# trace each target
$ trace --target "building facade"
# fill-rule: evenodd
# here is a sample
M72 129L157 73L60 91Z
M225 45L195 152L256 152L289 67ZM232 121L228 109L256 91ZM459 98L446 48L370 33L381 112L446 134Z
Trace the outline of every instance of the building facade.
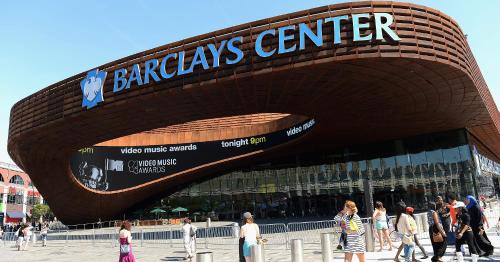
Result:
M312 152L282 156L228 172L209 180L194 183L162 200L164 205L181 206L205 215L211 212L217 219L226 220L239 219L242 210L249 210L258 218L287 218L332 217L343 208L344 201L350 199L358 203L360 214L366 215L364 181L368 180L373 192L373 199L385 204L389 212L393 212L393 208L400 199L417 210L426 210L428 201L434 201L438 195L446 198L453 195L462 199L467 195L483 196L488 198L500 196L499 184L500 178L500 165L479 154L474 145L469 142L467 131L460 129L450 131L423 135L372 144L361 145L335 149L324 152ZM489 171L474 162L478 157L490 167ZM154 202L146 211L162 203Z
M464 196L468 194L492 196L499 193L490 185L498 182L498 164L500 160L500 114L460 26L450 17L438 10L414 4L382 1L365 1L324 6L251 22L193 37L135 54L81 73L45 88L15 104L11 112L8 147L12 159L31 176L58 218L68 224L119 218L147 212L149 207L156 205L189 207L191 213L209 214L222 219L234 219L243 210L250 210L263 218L323 216L332 215L346 198L355 199L361 207L367 207L375 200L382 200L389 206L402 199L419 208L439 194Z
M16 165L0 162L0 217L1 215L0 224L11 223L26 222L26 218L31 216L31 211L34 205L37 204L44 203L43 198L32 182L29 176L18 167Z

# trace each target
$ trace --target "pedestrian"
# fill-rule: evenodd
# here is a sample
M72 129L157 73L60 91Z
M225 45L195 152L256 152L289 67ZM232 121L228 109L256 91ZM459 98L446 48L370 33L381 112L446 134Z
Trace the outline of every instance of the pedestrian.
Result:
M488 238L483 224L485 220L485 217L479 206L479 204L473 196L470 195L466 197L465 202L468 213L470 217L470 224L474 237L476 243L478 248L479 248L478 252L483 256L490 256L494 253L494 248Z
M401 235L405 261L407 262L411 261L411 257L413 253L415 246L414 235L416 232L416 223L413 218L405 213L406 212L401 211L396 219L396 224L398 231ZM407 207L400 206L401 209L405 210Z
M189 259L193 258L195 253L196 253L196 233L197 227L191 224L191 220L189 218L185 218L184 220L184 224L182 227L184 246L186 254L185 259Z
M3 242L3 235L4 231L3 230L3 226L0 226L0 244L4 243Z
M396 219L395 230L399 232L398 233L401 237L401 233L398 230L397 224L398 220L402 214L406 212L406 205L403 201L399 201L401 202L396 203L395 210L396 215ZM401 244L398 248L398 249L394 258L394 261L399 262L400 262L399 257L403 249L404 245L402 242Z
M455 206L457 202L457 198L455 194L451 193L449 196L449 201L447 206L450 211L451 227L451 228L450 232L447 232L447 239L448 245L454 245L455 243L455 233L457 226L456 212L454 206Z
M349 200L345 202L344 209L335 216L334 221L338 223L345 231L347 237L345 242L344 251L345 256L344 261L351 262L354 254L356 254L360 262L365 262L365 241L363 236L365 232L364 227L359 216L357 215L358 210L355 203Z
M240 235L239 240L239 261L241 262L245 262L245 257L243 253L243 247L245 239L245 238ZM243 217L241 221L240 228L244 225L246 224L246 219L250 217L252 217L251 216L250 212L245 212L244 214L243 212Z
M44 222L41 226L40 234L42 241L42 246L44 247L46 246L48 230L48 226L46 222Z
M436 211L444 230L447 235L447 239L449 234L453 235L451 228L452 226L451 213L450 215L451 210L450 209L446 204L441 196L438 196L436 200Z
M379 240L380 246L379 252L383 250L384 244L384 239L388 242L389 246L389 251L392 251L392 242L389 236L388 227L388 217L385 209L382 202L376 200L374 213L372 219L375 223L375 227L377 231L377 235Z
M120 249L119 262L135 262L135 257L132 250L132 243L131 226L130 222L126 220L127 221L123 221L119 231L119 239Z
M474 235L471 226L471 218L468 212L464 203L458 201L454 207L456 210L457 216L458 228L456 234L456 242L455 240L456 254L457 262L464 262L464 256L461 250L461 246L464 244L467 244L472 258L472 262L477 262L479 257L474 240Z
M27 234L27 225L21 224L16 232L17 238L18 236L17 243L18 251L24 250L25 248L24 243L25 237Z
M446 252L447 242L446 240L447 234L443 227L443 225L439 217L437 210L437 204L434 202L428 202L428 208L429 210L427 214L427 218L429 227L429 234L434 254L430 261L437 262L442 262L442 258Z
M33 228L34 227L28 224L25 229L26 231L24 237L25 244L24 245L24 250L26 250L28 246L30 240L33 234L32 230Z
M246 262L252 262L251 253L251 246L256 245L257 245L257 240L261 238L260 231L258 226L255 222L253 217L250 212L245 212L247 213L244 213L245 224L241 227L240 234L240 238L244 238L243 249L243 253Z
M415 230L414 237L415 245L418 246L422 253L423 253L423 257L420 258L422 259L427 259L428 257L426 250L423 247L419 241L417 232L418 230L416 223L415 224ZM415 221L415 217L413 213L414 213L414 208L412 207L407 207L406 209L406 213L413 218L413 221ZM412 256L413 256L413 260L417 260L415 258L415 251L414 249Z

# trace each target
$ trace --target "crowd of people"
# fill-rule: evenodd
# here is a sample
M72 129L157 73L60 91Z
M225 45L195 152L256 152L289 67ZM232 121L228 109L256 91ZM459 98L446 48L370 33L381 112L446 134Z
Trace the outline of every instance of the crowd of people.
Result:
M451 194L447 202L440 196L428 203L427 219L429 227L429 236L432 247L432 262L442 262L448 246L455 246L454 258L458 262L463 262L466 255L463 249L466 245L473 262L477 261L480 256L487 257L493 255L494 248L485 232L485 226L489 227L488 222L478 201L472 196L467 196L463 202ZM360 262L365 262L365 228L359 215L356 205L352 200L345 201L344 208L333 218L341 231L337 248L343 250L346 262L350 262L355 254ZM419 242L417 225L414 214L414 208L408 206L401 200L395 207L396 215L394 225L401 241L393 261L400 262L401 251L405 262L418 261L415 256L415 248L419 247L423 255L420 259L426 259L430 255ZM239 244L240 262L252 262L251 253L251 246L263 243L259 228L250 212L246 212L242 214L241 229L236 235L240 238ZM42 242L42 246L46 246L47 236L49 228L48 222L33 225L26 223L18 224L7 224L0 228L0 240L4 232L11 232L17 237L16 246L18 250L26 250L35 228L39 231ZM386 245L391 252L394 244L389 236L389 226L391 221L382 202L376 201L372 218L375 235L379 244L378 252L383 251ZM132 242L131 223L124 220L119 230L120 262L135 262L135 257L132 250ZM190 218L184 218L182 228L183 238L186 260L191 260L196 253L196 243L197 227L191 223ZM496 225L500 226L500 219Z
M462 202L457 200L455 196L450 196L448 203L444 202L443 198L439 197L434 201L428 203L427 217L429 228L429 236L431 241L433 254L431 261L441 262L448 245L454 245L455 249L454 258L459 262L463 262L465 254L463 246L467 246L473 262L477 261L480 256L487 257L493 255L494 248L485 232L485 226L488 222L478 202L474 197L469 195ZM358 215L355 203L347 200L343 210L336 215L334 219L341 229L338 248L344 250L345 256L345 261L350 262L355 253L360 262L365 261L364 228ZM396 214L395 227L401 239L401 243L393 260L399 262L400 253L403 252L404 261L418 261L415 256L415 248L419 247L423 255L421 259L428 259L428 253L420 243L417 236L417 224L413 213L415 209L407 206L402 200L395 205ZM376 234L380 244L379 252L385 248L384 239L391 250L393 246L388 231L390 220L382 203L378 201L375 204L375 209L372 217Z
M4 240L4 238L7 234L11 234L16 240L16 247L18 251L22 251L27 250L30 240L33 240L35 238L34 233L35 230L40 232L40 236L42 241L42 246L45 247L47 243L48 223L44 222L45 223L19 223L15 224L11 223L8 223L1 227L0 228L0 240Z
M431 261L442 262L448 245L454 245L456 251L454 255L457 262L463 262L465 254L463 246L467 246L473 262L477 261L480 256L492 256L494 248L486 235L484 225L488 223L478 202L474 197L469 196L462 202L457 200L455 196L450 196L447 204L442 197L428 203L427 217L429 228L429 235L432 246L432 256ZM354 201L346 201L343 209L334 218L340 228L339 248L344 251L344 261L349 262L356 256L360 262L366 261L365 254L365 228L358 214L358 210ZM394 261L399 262L400 253L403 252L404 262L418 261L415 256L415 248L419 247L423 255L420 259L425 259L430 256L420 243L418 237L418 231L413 209L401 201L396 204L395 228L401 239L401 243L397 250ZM266 242L262 238L259 228L250 212L244 212L239 233L239 262L252 262L251 247ZM387 244L388 250L392 250L393 244L388 232L390 219L382 202L377 201L372 219L377 237L380 244L378 251L382 251ZM120 254L119 262L134 262L135 258L132 251L131 223L124 221L119 232ZM196 253L196 226L192 225L190 218L185 218L182 228L185 253L185 260L191 260Z

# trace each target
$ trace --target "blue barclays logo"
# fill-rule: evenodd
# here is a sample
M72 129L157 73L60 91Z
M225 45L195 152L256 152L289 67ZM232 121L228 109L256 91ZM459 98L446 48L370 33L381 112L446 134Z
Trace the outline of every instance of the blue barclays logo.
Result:
M103 71L99 71L99 68L88 72L86 77L80 82L81 88L83 95L82 103L82 107L87 107L85 108L90 109L94 107L99 103L104 101L103 92L103 88L107 74L107 72Z

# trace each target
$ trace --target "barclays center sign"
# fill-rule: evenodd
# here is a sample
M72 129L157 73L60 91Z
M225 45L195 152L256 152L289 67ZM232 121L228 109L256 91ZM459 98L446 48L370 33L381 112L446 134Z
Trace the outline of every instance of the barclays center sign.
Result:
M306 40L311 41L317 48L326 45L333 47L342 43L341 30L341 23L344 21L352 24L352 42L380 41L385 40L400 41L399 37L390 27L394 20L392 15L388 13L363 13L338 16L315 20L316 30L311 29L307 24L290 25L263 31L257 37L253 49L257 55L264 58L287 53L297 52L306 48ZM243 60L245 54L239 47L243 42L243 36L237 36L227 40L223 40L216 44L211 43L204 46L198 46L190 62L187 62L185 51L170 53L159 59L151 59L141 64L134 64L131 69L121 68L114 71L113 93L119 93L131 88L165 80L178 76L190 74L200 67L204 70L216 68L222 64L233 65ZM89 109L104 101L103 90L107 72L95 69L87 73L86 77L80 82L83 95L82 106ZM263 41L277 38L277 46L263 46ZM323 36L323 28L332 35L332 42L325 42ZM368 34L361 32L370 27L370 23L374 23L375 31ZM221 60L222 54L230 55ZM298 39L294 36L298 31ZM173 63L177 66L167 66ZM140 68L144 68L143 73Z

